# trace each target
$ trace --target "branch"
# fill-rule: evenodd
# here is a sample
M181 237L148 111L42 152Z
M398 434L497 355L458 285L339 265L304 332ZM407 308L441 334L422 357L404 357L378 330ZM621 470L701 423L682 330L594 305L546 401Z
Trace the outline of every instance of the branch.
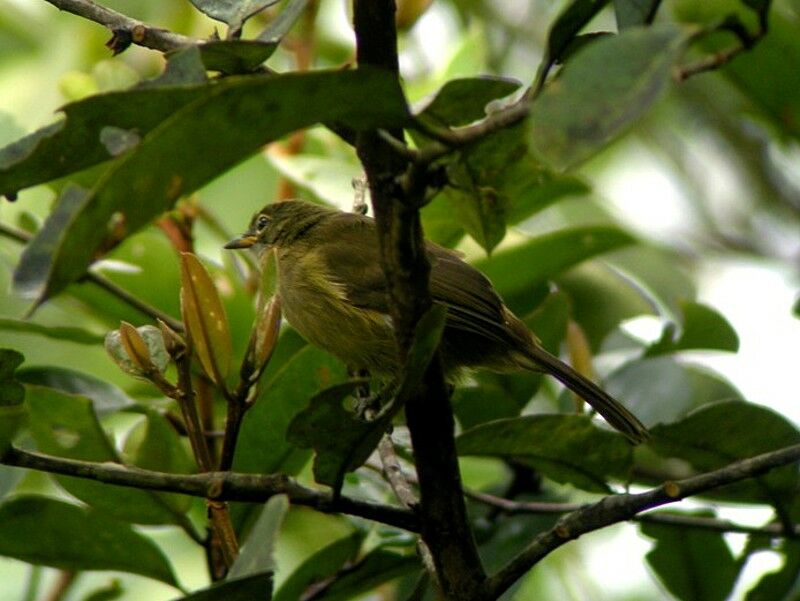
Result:
M642 511L665 505L748 478L763 474L772 469L800 461L800 445L795 445L733 463L721 469L681 480L668 482L645 493L613 495L564 516L552 529L540 534L519 554L497 573L488 579L479 599L489 600L497 598L537 563L560 546L585 534L619 522L629 520Z
M293 504L311 507L324 513L344 513L414 532L420 529L414 514L402 508L341 496L335 501L331 493L308 488L281 474L267 475L230 472L210 472L188 475L159 472L110 462L98 463L62 458L10 447L0 459L2 464L88 479L113 485L164 492L171 492L220 501L234 501L264 503L274 495L285 494Z
M800 526L793 527L792 531L787 532L783 525L779 523L771 523L764 526L751 526L717 518L689 515L681 515L672 513L657 512L633 516L630 520L639 523L650 523L668 526L689 528L724 533L740 533L758 536L777 537L800 537ZM520 502L477 491L466 490L465 495L470 499L494 508L507 515L516 515L529 514L539 515L566 514L584 509L588 505L580 503Z
M197 44L198 40L160 28L153 27L110 9L97 4L91 0L44 0L57 8L95 22L106 27L116 35L119 31L127 32L130 36L130 42L145 47L164 52L191 45Z

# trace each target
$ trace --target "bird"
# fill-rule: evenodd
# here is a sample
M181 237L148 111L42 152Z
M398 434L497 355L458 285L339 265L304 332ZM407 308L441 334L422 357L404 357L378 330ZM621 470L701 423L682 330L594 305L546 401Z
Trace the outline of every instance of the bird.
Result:
M225 249L252 249L260 256L274 248L278 275L277 291L284 316L292 327L309 342L336 356L349 366L379 376L397 376L401 368L390 313L388 286L381 266L379 243L374 220L367 216L301 200L270 203L255 214L244 234L227 243ZM483 369L501 373L528 370L549 373L589 404L632 443L637 444L647 440L648 430L627 408L596 384L544 349L531 331L505 304L486 276L461 258L457 252L426 240L425 249L430 265L429 287L432 301L446 308L445 324L439 349L444 374L451 382L466 370Z

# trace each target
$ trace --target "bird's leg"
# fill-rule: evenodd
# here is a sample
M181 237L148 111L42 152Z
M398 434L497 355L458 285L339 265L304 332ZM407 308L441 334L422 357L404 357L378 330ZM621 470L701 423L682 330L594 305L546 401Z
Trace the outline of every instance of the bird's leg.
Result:
M374 417L380 409L381 405L381 393L371 394L368 369L348 368L348 373L351 378L364 379L363 383L356 387L354 394L356 402L355 412L358 417L362 419L368 420Z

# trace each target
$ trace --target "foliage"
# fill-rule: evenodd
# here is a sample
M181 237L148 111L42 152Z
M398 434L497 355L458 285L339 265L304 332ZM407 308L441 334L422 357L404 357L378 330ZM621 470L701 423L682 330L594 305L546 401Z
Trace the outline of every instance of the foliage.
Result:
M520 549L559 530L551 518L510 515L532 500L552 514L559 503L596 501L630 486L646 487L693 476L800 443L799 426L773 409L749 402L722 376L693 362L694 352L736 353L741 343L732 322L697 295L693 271L707 251L781 261L779 247L763 237L763 222L800 225L796 176L800 91L792 66L800 56L797 5L790 2L593 0L524 3L524 20L494 2L400 2L403 59L435 58L440 69L409 66L403 76L355 62L355 49L334 32L332 8L305 0L172 0L137 5L137 27L114 27L114 59L104 54L85 13L43 16L47 30L70 32L82 72L62 77L62 112L49 125L42 109L14 114L31 132L24 134L0 114L0 193L5 195L0 233L4 278L13 288L0 305L0 399L0 450L6 465L43 454L77 471L37 477L0 465L0 555L69 572L110 570L158 581L154 598L217 599L351 599L367 593L421 598L435 589L428 571L444 560L415 552L416 535L391 524L397 511L411 522L428 510L409 477L405 498L396 480L414 473L414 450L407 440L402 408L424 385L444 327L444 309L435 306L418 321L401 375L393 387L353 377L339 361L302 340L280 317L273 264L217 251L266 200L294 196L351 209L350 179L362 174L355 150L375 130L408 170L392 184L407 192L421 176L426 199L420 215L426 236L461 253L490 279L507 304L537 334L543 346L598 381L651 429L652 439L637 450L539 373L474 373L458 383L452 397L464 481L506 502L471 496L469 514L478 549L492 569L520 557ZM732 551L717 512L702 511L639 526L652 545L644 560L665 589L677 599L725 599L736 586L750 590L749 598L789 598L797 592L795 539L765 550L763 532L752 532L742 553ZM724 215L699 192L691 208L702 218L689 261L683 240L657 242L611 215L595 190L629 148L650 145L686 185L702 191L702 168L686 165L685 148L695 129L714 140L750 193L748 206ZM249 474L283 474L288 484L266 504L226 501L224 483L209 480L207 506L171 487L120 487L85 478L96 466L134 473L200 474L218 470ZM705 492L697 503L743 503L773 512L764 529L796 528L800 481L794 464ZM29 60L49 46L21 13L3 17L1 41ZM420 32L428 19L449 19L459 31L451 57L431 57ZM79 585L85 598L136 598L142 581L125 577L102 588ZM783 568L739 585L749 558L758 551L785 557ZM546 597L537 565L526 578L504 598ZM627 321L646 316L661 332L649 341L631 338ZM353 410L369 391L392 397L382 410ZM191 561L160 541L162 530L194 549ZM53 95L60 85L48 75L35 84ZM384 434L394 428L394 457L387 460ZM207 18L226 24L224 40L216 34ZM148 19L191 38L147 27ZM536 73L529 71L533 55L544 57ZM781 176L780 158L795 171ZM697 516L717 525L697 527Z

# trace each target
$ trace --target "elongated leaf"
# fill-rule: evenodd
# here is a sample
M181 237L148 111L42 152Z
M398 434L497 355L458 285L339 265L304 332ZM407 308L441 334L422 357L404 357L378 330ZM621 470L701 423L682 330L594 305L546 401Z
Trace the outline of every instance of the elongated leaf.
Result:
M310 0L288 0L284 5L280 13L258 36L258 40L277 44L290 30L299 17L305 9Z
M181 299L183 320L190 339L192 348L208 376L219 386L224 387L231 361L232 349L231 337L226 313L214 284L205 268L197 257L189 253L181 253Z
M559 482L569 483L579 488L596 492L608 492L607 480L611 478L626 479L632 466L632 449L622 436L594 425L588 416L572 415L533 415L516 418L498 420L480 425L466 431L457 438L457 448L459 455L476 455L499 456L532 466L543 474Z
M596 226L563 230L534 238L525 243L476 262L475 266L486 274L503 296L512 296L522 294L573 266L591 257L632 244L636 241L631 235L617 228L604 226Z
M664 328L661 338L646 349L646 355L650 356L685 350L706 349L734 352L738 351L739 345L738 335L726 318L712 308L700 303L690 302L684 302L680 304L682 312L682 324L680 334L676 336L674 325L670 324Z
M534 152L555 169L565 169L574 167L594 154L619 135L646 111L658 98L670 80L672 67L681 54L688 37L686 32L671 25L645 29L635 28L626 31L617 36L601 39L589 45L577 53L560 75L532 104L530 117L530 144Z
M156 579L174 586L176 582L171 566L158 547L146 537L134 531L130 525L55 499L38 496L19 496L0 505L0 554L27 562L69 570L115 570L137 574Z
M275 3L275 0L190 0L195 7L202 12L212 18L227 23L232 30L239 30L244 22L249 18L271 5Z
M486 115L485 108L490 101L505 97L518 90L521 84L512 78L486 77L451 79L443 86L418 114L418 118L432 119L444 125L456 127L465 125L482 118Z
M641 530L643 534L656 540L656 544L646 556L647 561L665 587L678 599L697 601L724 601L728 599L739 573L736 562L721 533L704 531L691 528L677 528L654 524L641 524ZM709 517L708 511L700 516Z
M19 353L10 349L0 349L0 453L4 452L15 436L25 417L25 408L23 404L25 396L25 389L15 378L14 373L17 368L24 361L24 357Z
M662 0L614 0L615 16L619 31L631 27L651 23Z
M15 273L20 286L42 299L48 298L82 276L106 238L109 220L123 223L128 233L135 231L173 204L180 196L190 193L270 142L293 130L323 121L343 123L357 130L375 127L401 126L407 119L407 109L396 79L386 71L357 69L353 71L318 72L275 76L232 77L216 83L200 86L201 93L196 101L181 108L148 134L134 150L120 157L86 196L78 199L79 208L61 212L57 224L51 224L52 216L28 247Z
M273 579L272 571L239 579L228 580L215 584L210 587L180 598L174 601L250 601L259 600L270 601Z
M289 508L288 498L284 495L278 495L269 499L262 509L261 514L256 522L231 569L228 574L228 579L238 579L274 571L275 567L274 552L281 526Z
M323 598L327 601L349 601L385 583L400 577L420 570L421 566L418 558L412 555L402 555L381 549L375 549L334 582L325 593Z
M357 532L337 540L318 551L305 560L286 580L273 596L273 601L294 601L301 598L303 593L310 585L334 576L346 563L352 561L358 552L363 541L363 535Z
M725 401L703 406L677 423L652 427L652 446L663 457L676 457L688 462L700 473L720 468L735 461L795 444L800 443L800 431L782 416L765 407L741 401ZM785 466L771 471L753 481L746 481L712 492L710 496L746 502L757 502L786 503L795 500L800 482L800 477L795 466Z
M125 407L133 405L135 402L120 389L113 385L88 374L66 368L47 366L25 367L17 372L20 381L29 384L33 384L58 390L67 393L85 396L91 400L95 411L101 417Z
M120 462L120 458L100 425L93 410L91 401L85 397L67 394L40 386L28 385L27 398L30 414L30 429L39 450L46 453L67 458L101 462ZM133 489L125 489L85 479L66 476L55 476L56 480L71 494L98 510L119 519L142 524L154 524L173 523L182 518L156 493Z
M58 326L48 326L30 321L7 318L0 318L0 330L21 332L22 333L39 335L49 338L74 342L80 344L94 345L101 344L103 340L103 336L78 327Z

